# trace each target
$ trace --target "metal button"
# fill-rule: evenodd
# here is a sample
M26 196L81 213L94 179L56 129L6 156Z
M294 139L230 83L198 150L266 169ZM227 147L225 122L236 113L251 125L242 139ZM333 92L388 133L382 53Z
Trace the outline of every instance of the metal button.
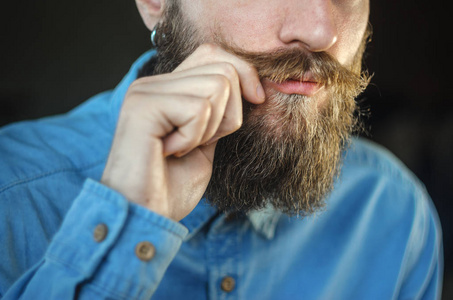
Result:
M154 256L156 251L155 252L155 248L150 242L144 241L139 243L138 243L135 249L135 253L138 258L143 261L147 261L151 260Z
M100 223L102 224L98 224L95 228L94 233L93 235L96 242L102 242L106 237L108 233L108 228L106 224Z
M227 276L223 278L221 284L221 289L224 291L229 293L230 292L234 290L235 286L235 282L234 278L230 277L231 276Z

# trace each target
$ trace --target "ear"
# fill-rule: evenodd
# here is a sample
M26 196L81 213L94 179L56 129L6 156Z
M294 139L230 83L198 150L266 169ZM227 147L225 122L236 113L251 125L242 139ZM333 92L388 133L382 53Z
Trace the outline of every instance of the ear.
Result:
M163 13L166 0L136 0L136 4L144 23L151 32L155 26L161 18Z

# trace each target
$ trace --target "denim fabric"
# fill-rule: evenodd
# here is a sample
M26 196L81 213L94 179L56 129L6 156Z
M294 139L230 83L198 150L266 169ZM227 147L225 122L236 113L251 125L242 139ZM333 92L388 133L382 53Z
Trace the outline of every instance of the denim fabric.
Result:
M355 138L344 155L344 164L323 212L304 218L290 217L282 214L271 207L242 216L225 216L203 199L191 214L180 222L175 222L127 201L121 194L99 183L111 144L119 111L127 89L137 75L137 71L154 53L149 51L139 59L115 90L98 95L65 115L8 125L0 130L0 299L150 299L231 299L439 299L442 280L442 242L441 231L436 211L422 184L400 162L384 149L366 140ZM155 256L149 261L140 260L135 252L136 245L144 240L155 246ZM108 232L104 240L96 241L92 233L100 223L107 225ZM227 275L234 280L234 287L229 291L222 290L222 281Z

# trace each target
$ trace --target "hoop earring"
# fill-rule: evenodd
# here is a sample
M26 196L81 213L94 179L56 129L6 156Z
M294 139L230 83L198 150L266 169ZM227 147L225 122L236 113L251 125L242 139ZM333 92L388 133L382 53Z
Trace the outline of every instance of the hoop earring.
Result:
M153 47L155 48L157 47L156 38L156 32L157 24L153 29L150 36L150 39Z
M158 43L164 41L165 41L166 35L165 33L158 33L157 31L159 27L160 24L156 24L152 31L150 35L150 39L153 47L156 48L158 47Z

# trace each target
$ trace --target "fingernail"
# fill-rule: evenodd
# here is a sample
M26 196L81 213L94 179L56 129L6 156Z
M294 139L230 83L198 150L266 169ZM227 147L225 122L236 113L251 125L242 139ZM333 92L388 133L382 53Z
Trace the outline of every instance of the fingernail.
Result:
M256 92L258 97L262 100L266 99L265 98L265 93L263 88L261 84L259 83L258 82Z

